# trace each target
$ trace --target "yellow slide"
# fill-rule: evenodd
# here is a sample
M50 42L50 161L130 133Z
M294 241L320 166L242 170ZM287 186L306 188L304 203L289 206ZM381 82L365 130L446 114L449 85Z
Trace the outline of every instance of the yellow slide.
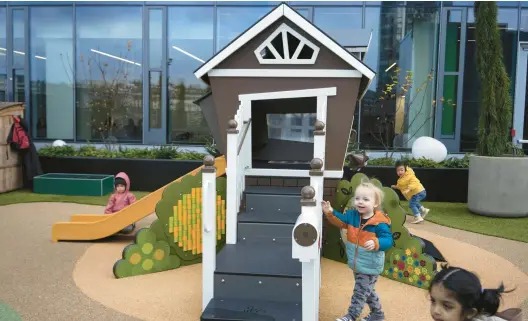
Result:
M63 240L95 240L107 237L120 231L129 225L142 219L154 212L157 203L161 200L164 189L170 184L164 186L139 200L127 207L113 214L78 214L71 217L70 222L61 222L55 223L52 227L52 241L55 242ZM216 175L219 177L225 174L226 164L225 156L222 156L215 159ZM202 166L179 178L173 182L180 181L185 175L195 175L201 170Z

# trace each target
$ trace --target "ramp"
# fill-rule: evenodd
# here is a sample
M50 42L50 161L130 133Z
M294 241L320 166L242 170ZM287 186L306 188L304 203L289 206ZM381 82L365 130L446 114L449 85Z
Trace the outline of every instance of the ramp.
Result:
M99 214L80 214L74 215L70 218L70 222L61 222L55 223L52 227L52 242L63 241L85 241L101 239L112 235L120 231L127 226L144 218L154 212L157 203L161 200L163 192L167 186L180 180L187 175L195 175L199 173L203 166L202 166L166 185L137 201L133 204L111 215ZM224 175L226 167L226 161L224 155L215 159L215 166L217 169L217 177Z

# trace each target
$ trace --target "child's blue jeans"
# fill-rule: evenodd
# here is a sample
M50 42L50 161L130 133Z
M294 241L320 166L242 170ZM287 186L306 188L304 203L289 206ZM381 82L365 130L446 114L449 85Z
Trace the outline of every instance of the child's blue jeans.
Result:
M412 196L409 202L409 206L415 217L421 216L420 215L420 209L422 206L419 202L426 198L426 192L424 189L423 191L419 193Z

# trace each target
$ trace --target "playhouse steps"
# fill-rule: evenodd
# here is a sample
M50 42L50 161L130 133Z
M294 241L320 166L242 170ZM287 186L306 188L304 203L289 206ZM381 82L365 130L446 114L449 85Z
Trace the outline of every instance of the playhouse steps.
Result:
M300 188L280 187L248 187L245 192L245 211L238 214L237 244L228 244L217 254L214 278L214 297L203 314L201 320L224 320L301 321L302 285L302 266L298 259L292 259L292 232L296 221L301 212L300 199Z
M287 243L268 241L240 241L235 244L227 244L217 256L215 276L215 297L249 299L272 300L290 302L300 302L302 298L302 280L301 263L297 260L292 259L292 251L291 242Z
M265 213L268 215L273 215L277 213L297 213L298 216L301 210L300 203L300 188L284 187L248 187L245 192L245 212L256 212Z
M260 300L242 299L236 299L216 298L211 300L201 317L201 321L302 321L302 302L284 302Z

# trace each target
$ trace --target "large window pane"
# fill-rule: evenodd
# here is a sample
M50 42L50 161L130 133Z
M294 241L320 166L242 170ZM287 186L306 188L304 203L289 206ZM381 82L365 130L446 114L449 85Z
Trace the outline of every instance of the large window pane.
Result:
M210 135L209 129L200 108L193 102L209 91L208 87L194 76L194 71L213 55L213 7L170 7L168 11L168 45L170 65L169 70L169 86L168 91L169 97L170 141L174 142L197 143L205 143Z
M217 52L224 48L228 44L273 9L273 7L243 7L239 6L235 7L219 7L217 9L217 29L216 50Z
M460 45L461 35L462 10L449 10L447 13L447 20L445 42L445 66L444 70L447 72L457 72L459 68Z
M460 150L466 152L471 152L476 149L480 104L480 83L475 61L476 52L475 45L475 19L473 10L468 10L467 33L464 67L464 79L461 124L461 135ZM503 51L503 59L506 69L511 81L511 96L513 102L515 83L517 51L518 9L504 9L500 8L498 12L498 20L500 35Z
M446 75L444 77L442 102L438 105L442 106L441 134L448 136L454 135L455 131L456 119L456 114L454 106L452 104L457 101L458 93L458 76L454 75Z
M6 27L7 15L7 11L5 7L0 7L0 101L6 101L7 95L6 91L7 71L7 61L6 57L7 51L7 36Z
M162 84L162 73L159 71L149 71L149 104L150 102L149 111L149 128L162 128L162 90L161 92Z
M351 33L351 29L360 29L362 26L362 7L316 7L314 10L314 24L340 44L344 46L350 45L350 42L353 37L353 33Z
M31 96L31 108L33 136L38 138L59 139L74 139L74 131L73 63L73 7L30 7L30 60L31 76L30 80Z
M149 9L149 68L161 68L162 66L163 43L162 42L163 17L163 13L162 9L155 8L157 9Z
M12 12L12 23L13 27L12 31L13 39L13 68L19 68L23 69L25 65L25 13L23 9L14 9Z
M113 7L109 6L101 7L90 7L76 7L77 36L76 43L77 52L76 63L76 104L77 140L141 141L143 117L142 98L142 8L133 6Z
M437 37L439 16L438 8L416 2L413 6L397 7L383 1L381 7L366 7L365 12L365 29L373 30L369 49L364 62L377 73L375 78L362 101L360 135L361 148L370 149L408 149L415 139L423 135L431 136L433 130L435 74Z
M14 70L14 77L13 86L14 100L16 102L24 102L25 100L25 73L23 69L18 69Z

